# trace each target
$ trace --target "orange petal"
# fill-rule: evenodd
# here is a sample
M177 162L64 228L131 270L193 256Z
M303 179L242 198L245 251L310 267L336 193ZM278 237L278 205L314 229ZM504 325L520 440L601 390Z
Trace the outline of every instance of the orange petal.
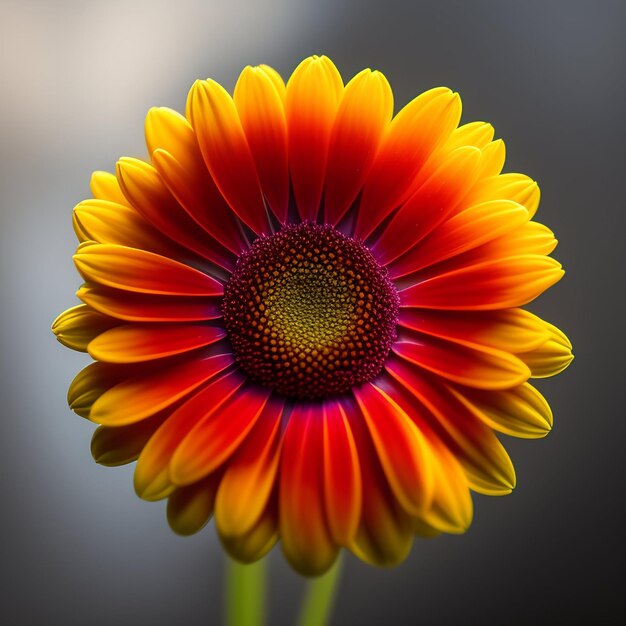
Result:
M393 94L385 77L379 72L367 69L356 75L346 86L336 117L331 136L325 184L324 211L324 221L333 225L337 224L353 202L364 184L369 172L385 129L390 122L393 111Z
M186 536L194 534L203 528L208 522L213 512L216 491L219 483L219 475L214 474L192 485L178 488L169 496L167 506L167 519L172 530L179 535Z
M173 297L128 292L92 284L83 285L76 294L85 304L102 313L121 320L136 322L187 322L221 318L222 314L217 303L194 297Z
M172 256L181 253L175 245L152 227L139 213L132 208L108 201L100 200L87 200L78 204L73 210L73 219L85 238L99 243L116 244L145 250L166 256Z
M229 402L221 404L209 413L203 416L180 444L172 458L170 466L171 481L178 485L189 484L202 478L216 469L235 452L255 425L268 401L271 391L263 387L250 386L245 388L240 388Z
M356 443L361 464L362 486L364 497L362 503L362 513L356 536L350 548L355 555L367 563L382 567L395 566L405 559L412 545L411 519L406 512L402 509L391 491L379 462L377 453L367 432L358 408L352 401L346 398L342 400Z
M151 165L140 160L124 157L117 162L116 168L118 181L126 196L142 217L165 236L188 250L229 270L233 262L230 254L215 241L208 237L206 231L187 213L170 192L156 169Z
M286 430L280 470L279 505L280 533L283 551L287 559L296 570L305 575L320 575L328 569L337 557L338 550L331 537L324 514L324 493L323 474L319 465L323 457L323 433L320 408L311 404L297 403L293 408Z
M99 363L92 363L79 372L72 381L69 387L67 397L68 404L73 411L82 417L89 418L92 407L95 401L106 391L118 383L128 371L127 369L113 366L109 364Z
M255 166L237 110L231 96L214 80L196 81L189 94L189 107L192 124L196 134L202 155L217 186L237 216L259 235L270 230L260 185Z
M231 355L222 354L220 355L199 357L146 374L141 374L118 384L101 395L94 403L90 413L90 420L109 426L124 425L142 420L173 404L190 393L202 384L233 363Z
M504 389L525 383L530 376L530 371L521 360L507 352L476 344L461 344L444 340L431 336L417 334L408 341L399 341L394 344L393 351L407 361L435 374L457 383L480 389Z
M524 206L532 219L538 208L540 199L540 190L536 182L527 176L522 174L514 173L507 173L485 178L479 181L470 192L470 197L473 202L482 202L492 200L507 199L518 203Z
M130 425L117 427L99 426L94 433L91 442L91 452L94 459L99 464L110 467L123 465L135 461L151 437L158 428L169 416L169 411L164 411L148 419Z
M119 323L118 321L102 314L83 304L68 309L56 318L52 325L52 330L58 341L69 348L83 352L87 352L87 346L95 337Z
M401 362L397 359L388 359L385 368L410 393L421 403L426 410L423 414L423 419L430 419L429 424L464 468L470 487L475 490L490 495L504 495L511 492L515 485L515 472L509 457L503 447L490 429L479 420L448 390L428 375L419 373L409 365Z
M89 344L89 352L92 357L97 360L115 363L128 363L146 361L165 357L189 351L212 344L225 336L225 331L218 327L203 325L171 325L163 326L132 324L122 325L101 334Z
M538 255L521 255L513 257L488 261L443 273L418 283L400 292L401 306L451 310L490 310L517 307L530 302L560 279L564 273L559 263L553 259Z
M220 539L225 550L231 557L242 563L251 563L258 560L268 553L278 540L277 523L277 517L275 511L266 509L261 517L255 525L244 534L233 536L232 535L226 536L220 534Z
M342 79L333 63L325 56L320 57L314 56L303 60L294 71L287 84L285 107L288 130L289 166L296 203L300 217L304 220L315 220L319 209L327 163L329 143L343 87Z
M177 407L149 441L140 455L134 475L134 484L137 495L146 500L159 500L169 495L176 487L170 477L169 467L172 457L180 444L192 429L205 415L230 398L243 383L243 378L232 372L211 380L192 396Z
M145 125L146 142L154 164L168 188L191 217L218 241L237 255L247 246L237 219L215 184L204 163L193 129L185 117L168 108L153 108L148 112Z
M415 191L414 183L418 173L436 146L445 141L457 125L461 114L461 105L459 96L442 87L427 91L416 98L399 112L392 121L383 138L363 191L355 232L357 237L365 239L384 218L394 209L403 203Z
M218 492L216 507L216 523L218 531L222 537L232 537L244 535L252 530L263 514L267 506L276 481L282 444L282 435L281 422L284 403L283 399L270 399L253 430L227 466Z
M527 384L508 390L503 390L486 394L466 389L457 389L451 388L452 393L476 416L491 428L507 435L524 438L538 438L546 436L551 430L553 422L552 412L546 400L535 388Z
M362 487L361 474L356 446L347 417L340 402L324 401L323 452L324 489L326 512L329 528L332 538L338 545L349 546L355 537L361 515L362 497Z
M465 345L477 344L512 353L529 351L545 343L549 335L541 319L522 309L509 309L497 311L463 312L405 308L401 310L399 324L404 327L443 339L448 339Z
M402 409L381 389L370 382L353 390L382 466L393 493L405 511L412 515L419 515L430 506L433 494L434 477L432 472L431 453L428 445L423 435Z
M397 212L373 245L377 258L381 264L387 264L413 247L444 221L454 210L473 183L480 157L480 151L472 147L462 147L455 150L442 164L415 192Z
M253 157L263 192L270 207L281 223L286 223L289 198L289 171L287 153L287 125L284 107L284 97L278 89L271 75L262 67L252 67L248 66L242 72L235 87L233 99L237 108L244 132Z
M103 285L133 292L166 295L197 296L217 296L223 293L222 284L205 274L184 264L166 257L145 251L112 244L96 244L78 252L74 257L76 267L84 278Z
M90 187L93 197L96 199L113 202L124 206L131 207L121 188L117 179L113 174L102 171L96 171L91 175Z
M396 278L419 270L478 247L483 244L518 228L529 219L528 211L522 206L514 202L505 200L496 200L475 205L457 213L441 224L407 254L395 262L390 270L391 275Z

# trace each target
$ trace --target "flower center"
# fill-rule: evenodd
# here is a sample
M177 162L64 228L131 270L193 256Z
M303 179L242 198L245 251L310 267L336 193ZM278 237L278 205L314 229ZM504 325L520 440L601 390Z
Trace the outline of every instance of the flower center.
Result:
M386 273L363 244L342 234L331 227L306 222L284 228L275 234L258 238L240 258L225 288L222 308L226 327L238 363L251 378L285 396L302 399L322 398L345 392L353 386L371 379L379 373L395 338L399 301L397 293Z

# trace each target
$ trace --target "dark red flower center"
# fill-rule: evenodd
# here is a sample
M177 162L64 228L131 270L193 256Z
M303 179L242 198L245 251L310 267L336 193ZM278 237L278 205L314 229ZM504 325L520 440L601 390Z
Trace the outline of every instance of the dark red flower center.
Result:
M224 320L237 362L252 379L288 397L304 399L322 398L341 393L376 376L382 368L395 337L399 302L398 295L387 274L364 245L331 227L306 222L284 228L275 234L258 238L240 258L225 288L223 306Z

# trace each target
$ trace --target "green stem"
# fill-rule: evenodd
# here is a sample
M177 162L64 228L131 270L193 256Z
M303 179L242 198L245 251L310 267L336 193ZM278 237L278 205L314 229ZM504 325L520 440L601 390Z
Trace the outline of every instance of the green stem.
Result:
M231 559L228 566L226 595L227 609L227 626L263 626L265 611L265 558L251 564L242 564Z
M308 583L308 587L298 622L298 626L326 626L329 622L336 594L341 568L342 555L340 555L336 562L327 573L320 577L312 580Z

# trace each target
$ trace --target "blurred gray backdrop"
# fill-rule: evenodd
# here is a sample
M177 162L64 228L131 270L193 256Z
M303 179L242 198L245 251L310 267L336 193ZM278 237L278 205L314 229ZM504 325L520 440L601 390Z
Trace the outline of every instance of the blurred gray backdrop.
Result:
M444 84L462 93L465 120L490 120L508 147L507 171L522 171L539 180L543 194L538 219L554 230L561 242L555 254L567 271L565 279L531 307L564 329L574 342L576 359L567 373L540 386L554 407L555 427L548 439L537 441L506 440L518 473L517 491L505 498L475 497L475 521L466 536L417 541L408 560L394 571L377 570L347 559L333 625L437 625L612 624L623 614L624 566L624 312L626 3L622 1L398 1L318 0L314 2L215 0L144 1L0 0L0 269L2 558L0 621L8 625L216 625L220 612L224 560L211 525L194 538L180 539L168 529L163 505L142 502L132 493L132 466L110 470L94 465L88 449L92 426L69 411L65 399L67 385L87 359L58 345L48 329L55 316L70 305L79 280L70 260L75 244L70 222L71 207L87 195L91 170L112 168L120 155L143 156L143 118L150 105L166 105L183 111L186 93L195 78L212 76L230 89L244 64L269 63L286 76L306 54L328 53L347 79L365 66L382 70L391 82L399 106L426 88ZM275 551L271 557L271 625L291 624L304 585Z

